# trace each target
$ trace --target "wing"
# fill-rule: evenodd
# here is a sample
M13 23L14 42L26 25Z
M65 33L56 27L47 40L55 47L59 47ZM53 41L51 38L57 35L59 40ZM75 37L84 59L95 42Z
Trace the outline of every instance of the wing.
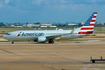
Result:
M67 35L73 34L75 29L73 29L70 33L57 35L52 35L45 37L48 39L54 39L62 36Z
M48 36L45 38L49 39L53 39L63 36L61 35L50 35L52 36Z

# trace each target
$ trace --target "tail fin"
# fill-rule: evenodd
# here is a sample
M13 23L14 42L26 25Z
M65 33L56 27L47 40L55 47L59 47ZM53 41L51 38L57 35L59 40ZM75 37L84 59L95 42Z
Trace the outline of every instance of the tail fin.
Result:
M94 12L90 17L85 23L82 27L79 28L79 30L78 34L92 34L94 31L94 27L97 15L97 12Z

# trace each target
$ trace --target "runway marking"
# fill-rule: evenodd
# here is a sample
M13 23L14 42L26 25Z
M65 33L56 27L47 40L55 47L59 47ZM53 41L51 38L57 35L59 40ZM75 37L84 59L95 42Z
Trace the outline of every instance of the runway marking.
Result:
M93 64L90 64L81 69L79 70L83 70L91 66Z
M12 52L6 50L2 48L0 48L0 50L1 50L8 53L13 54L17 56L21 56L19 55L18 55Z

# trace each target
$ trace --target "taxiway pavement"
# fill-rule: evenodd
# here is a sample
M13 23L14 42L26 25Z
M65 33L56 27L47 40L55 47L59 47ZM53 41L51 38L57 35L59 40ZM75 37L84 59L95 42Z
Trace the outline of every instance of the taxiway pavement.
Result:
M100 39L94 40L93 39L85 41L71 42L55 42L54 44L50 44L46 43L45 44L41 43L27 42L16 42L13 44L10 43L12 42L0 42L0 69L9 70L104 70L105 68L105 62L97 62L94 64L90 62L90 57L92 56L94 58L100 58L102 55L104 59L105 57L105 38Z

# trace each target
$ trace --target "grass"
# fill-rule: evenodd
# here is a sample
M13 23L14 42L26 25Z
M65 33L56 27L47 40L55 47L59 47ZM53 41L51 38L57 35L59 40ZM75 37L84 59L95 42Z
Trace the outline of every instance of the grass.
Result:
M13 28L7 27L9 28L1 27L0 28L0 33L6 33L14 31L23 30L35 30L35 28ZM65 29L63 30L73 29L75 26L66 26L64 27L56 27L59 29ZM57 28L51 28L47 27L49 28L41 28L38 30L47 30L45 29L50 30L55 30ZM78 26L76 26L76 27L77 27Z
M0 34L8 34L6 33L15 31L24 30L35 30L35 28L15 28L7 27L9 28L1 27L0 28ZM94 31L94 33L105 33L105 26L95 26ZM69 30L70 28L71 30L78 27L76 26L66 26L64 27L56 27L59 29ZM41 28L38 30L47 30L45 29L50 30L55 30L57 28Z
M1 42L11 42L9 41L0 41Z
M21 30L35 30L35 28L13 28L7 27L9 28L1 27L0 28L0 34L5 34L9 32ZM96 31L94 32L105 32L105 26L103 27L99 27L95 26L94 30ZM77 28L77 26L66 26L64 27L56 27L59 29L64 29L65 30ZM57 28L40 28L40 30L47 30L45 29L50 30L55 30Z

